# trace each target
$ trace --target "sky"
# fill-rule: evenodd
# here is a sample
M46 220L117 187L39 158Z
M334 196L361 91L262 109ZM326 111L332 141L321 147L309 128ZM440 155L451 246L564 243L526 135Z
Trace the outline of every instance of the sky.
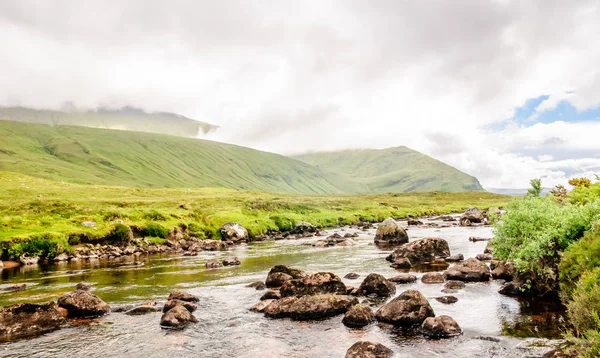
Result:
M504 0L402 1L398 0L214 1L168 1L0 0L0 105L58 109L69 101L82 108L135 106L150 111L169 111L221 126L207 138L287 155L358 148L383 148L404 145L432 156L477 177L485 188L526 188L531 178L541 178L545 187L563 184L571 177L600 174L600 0Z

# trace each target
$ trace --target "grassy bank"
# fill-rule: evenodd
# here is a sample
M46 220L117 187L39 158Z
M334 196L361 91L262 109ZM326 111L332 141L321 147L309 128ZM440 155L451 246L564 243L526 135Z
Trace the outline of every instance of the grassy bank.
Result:
M50 254L54 254L68 245L110 239L121 224L135 228L137 232L146 233L151 229L150 236L162 236L168 229L178 226L185 226L200 236L208 238L219 238L218 228L227 221L237 222L246 227L251 235L260 235L269 231L288 230L298 221L306 221L322 227L329 227L363 221L378 222L388 217L403 218L412 215L439 214L462 211L471 205L483 208L504 206L510 201L509 197L482 192L456 193L415 193L368 195L303 195L217 189L138 189L118 187L77 185L50 181L14 173L0 172L0 243L6 256L8 247L17 242L41 242L55 241L59 247ZM94 222L96 227L83 227L82 222Z

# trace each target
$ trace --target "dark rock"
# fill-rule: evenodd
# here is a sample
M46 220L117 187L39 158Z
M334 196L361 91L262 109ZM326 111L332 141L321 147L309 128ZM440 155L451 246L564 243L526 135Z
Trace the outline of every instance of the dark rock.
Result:
M470 258L465 261L458 263L449 268L445 273L446 280L456 280L470 282L484 282L490 280L490 270L488 266L484 263L474 258Z
M291 314L291 308L294 303L299 299L291 295L291 297L286 297L273 301L267 306L264 309L265 316L272 318L280 318L289 317Z
M462 334L462 330L455 320L449 316L442 315L437 317L428 317L423 323L421 327L421 332L428 338L446 338Z
M356 279L360 277L360 275L356 273L349 273L345 275L344 278L351 279Z
M95 317L104 315L110 312L109 306L97 296L87 291L79 290L75 291L64 295L58 299L58 306L67 310L69 317Z
M360 295L368 295L375 294L379 297L388 297L394 295L396 291L395 285L380 274L372 273L365 278L357 290Z
M27 286L26 284L22 283L17 283L19 284L14 284L8 287L2 289L2 291L7 292L13 292L22 291L26 290Z
M454 296L449 295L447 296L442 296L434 298L438 301L438 302L446 304L450 304L455 303L458 301L458 298Z
M447 289L451 289L455 290L464 288L465 287L465 283L461 281L453 280L448 280L444 285L445 288Z
M277 265L273 267L269 271L268 275L279 272L284 273L290 275L293 279L297 279L307 277L308 275L306 272L300 269L292 268L288 266L284 265Z
M416 281L417 279L418 278L414 275L408 274L402 274L389 278L388 280L392 282L401 284L412 283Z
M485 254L480 254L476 255L476 259L480 261L489 261L493 260L493 256L491 254L483 253Z
M404 244L408 242L408 235L404 229L398 225L398 223L392 218L388 218L378 226L374 241L377 245L395 245Z
M426 273L422 276L421 281L426 284L437 284L442 283L445 281L444 277L441 273L437 272L429 272L427 273Z
M481 223L487 216L486 217L486 212L478 208L474 207L471 207L467 209L461 217L461 219L465 218L469 220L472 223Z
M489 244L485 246L484 253L486 254L492 254L492 248L490 244Z
M250 308L249 309L250 311L255 312L262 313L265 311L266 307L270 305L270 304L276 300L273 299L267 299L269 300L264 300L259 302Z
M365 341L361 341L356 343L349 348L346 354L345 358L391 358L393 355L393 351L381 344L372 342Z
M269 274L265 282L267 287L279 287L281 286L286 282L290 281L294 278L290 275L282 272L275 272Z
M149 313L155 312L159 312L161 311L160 307L152 306L139 306L125 312L125 314L133 316L139 315L143 315Z
M321 319L335 316L346 312L351 307L358 304L358 299L355 297L344 295L320 294L321 295L307 296L303 296L293 303L290 310L290 315L292 319L299 320L310 320Z
M309 295L324 294L328 293L333 294L339 294L344 295L346 292L346 286L336 274L328 272L318 272L320 273L315 273L303 278L286 281L281 287L280 291L282 297L295 296L302 296Z
M211 260L206 261L205 266L207 269L214 269L218 268L223 267L223 264L220 262L214 259L209 259Z
M16 304L0 307L0 341L19 338L24 338L52 331L58 329L66 321L57 304L52 302L41 304Z
M249 237L248 232L243 226L237 223L227 222L229 223L224 224L220 229L221 236L223 241L232 241L235 243L243 241L247 241Z
M192 323L196 323L197 320L188 309L180 305L177 305L162 315L160 323L161 327L173 329L181 329Z
M397 269L408 269L412 268L412 265L409 259L401 257L397 257L392 263L391 267Z
M469 237L469 241L474 242L486 241L490 241L491 239L492 238L475 237Z
M168 300L177 300L189 302L198 302L199 298L189 293L179 290L175 290L171 291L168 297Z
M132 304L122 304L124 305L119 305L111 306L111 312L114 313L124 313L136 307Z
M444 258L450 255L450 250L446 240L439 238L425 238L402 245L385 259L391 262L395 262L400 258L407 258L412 263L427 261L432 261L438 258Z
M316 233L318 229L317 227L307 222L302 221L298 222L297 222L293 230L292 229L292 233L297 234L301 234Z
M256 281L258 282L254 282L247 285L246 287L253 288L254 288L257 290L262 290L266 289L266 285L265 283L261 281Z
M91 284L85 283L79 283L74 287L78 290L89 291L91 290Z
M228 258L225 258L222 262L224 266L236 266L241 264L241 260L237 257L232 257Z
M419 291L413 290L407 290L395 298L378 309L375 316L378 321L391 324L395 326L408 327L419 325L428 317L432 317L435 316L434 311L427 300Z
M510 281L512 282L507 282L502 285L499 289L498 292L503 295L514 297L520 296L524 294L524 292L522 289L522 283L517 281Z
M446 262L456 262L463 261L464 259L464 255L462 254L454 254L456 255L452 255L445 258Z
M410 226L414 226L423 225L423 222L419 220L413 219L409 219L407 222L408 225Z
M273 290L269 290L265 292L265 294L259 299L261 300L276 299L280 299L281 297L281 295L279 291Z
M494 279L502 279L508 281L512 281L516 275L516 268L512 262L498 261L500 262L495 263L494 267L491 273Z
M346 313L342 321L342 323L348 327L353 328L360 328L366 326L374 321L374 314L372 309L368 306L360 304L356 304L349 309Z
M189 301L185 301L176 299L170 299L172 300L167 300L167 301L163 307L162 312L166 312L170 310L176 306L182 306L188 310L188 311L193 312L197 309L197 305L194 303Z

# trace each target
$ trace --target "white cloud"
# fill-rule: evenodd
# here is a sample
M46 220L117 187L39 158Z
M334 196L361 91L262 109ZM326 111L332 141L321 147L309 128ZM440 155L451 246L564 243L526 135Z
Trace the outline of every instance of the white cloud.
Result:
M490 132L487 126L511 118L516 108L545 93L551 96L536 108L538 112L554 109L561 100L567 100L580 110L600 106L600 47L594 46L600 36L600 4L596 1L441 1L437 2L287 1L246 2L156 1L101 2L57 0L51 4L16 0L0 2L0 43L4 44L0 64L0 104L58 108L66 100L83 107L132 105L151 110L172 111L222 126L211 138L286 154L309 151L367 147L379 148L404 145L420 150L478 177L487 187L526 187L531 177L545 177L548 185L565 181L570 175L594 169L586 158L600 157L600 145L593 134L600 132L599 122L575 123L560 122L522 127L514 124L499 132Z

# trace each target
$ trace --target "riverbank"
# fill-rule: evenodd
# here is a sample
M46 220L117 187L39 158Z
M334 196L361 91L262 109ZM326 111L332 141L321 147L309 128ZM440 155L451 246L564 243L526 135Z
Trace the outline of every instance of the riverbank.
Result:
M29 254L41 253L53 258L64 252L73 253L73 246L83 243L119 245L121 240L131 232L133 238L151 237L165 240L175 227L199 239L221 239L220 227L227 222L237 222L244 226L252 238L275 232L288 232L301 220L321 228L326 228L365 222L379 222L388 217L405 218L412 216L437 215L464 211L467 207L476 206L484 209L505 206L513 198L484 192L450 193L412 193L373 195L303 195L257 192L245 192L222 189L145 189L99 186L89 186L55 182L13 173L0 172L0 237L0 255L6 259L18 250L9 251L14 244L23 243L18 249Z

